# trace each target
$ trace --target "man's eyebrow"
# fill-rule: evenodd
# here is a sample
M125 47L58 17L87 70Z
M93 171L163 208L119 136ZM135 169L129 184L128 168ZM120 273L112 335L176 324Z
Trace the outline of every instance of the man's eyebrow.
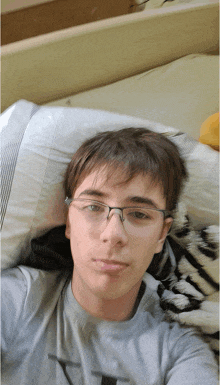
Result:
M146 197L138 196L128 196L126 199L127 202L130 203L144 204L152 207L158 209L158 207L156 203L151 199ZM80 198L83 194L84 195L92 197L95 197L108 198L108 194L105 193L99 190L93 189L87 189L83 191L82 191L79 196Z
M87 189L83 191L82 191L79 196L80 197L82 195L94 196L99 197L107 197L107 194L104 193L99 190L91 189Z
M131 196L127 198L127 201L134 203L143 204L147 204L145 205L150 206L152 207L158 209L158 207L156 203L151 199L146 197L138 196Z

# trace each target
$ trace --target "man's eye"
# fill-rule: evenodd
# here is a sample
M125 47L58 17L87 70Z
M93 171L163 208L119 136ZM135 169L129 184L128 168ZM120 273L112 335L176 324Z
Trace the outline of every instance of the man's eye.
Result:
M151 218L147 215L147 213L139 211L132 211L134 212L130 212L129 215L131 217L135 219L146 220Z
M92 212L99 212L103 211L103 207L98 205L93 205L95 204L87 206L87 209Z

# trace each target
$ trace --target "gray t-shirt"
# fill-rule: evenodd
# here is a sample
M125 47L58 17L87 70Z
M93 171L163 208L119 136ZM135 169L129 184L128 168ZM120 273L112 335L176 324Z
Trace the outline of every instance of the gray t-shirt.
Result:
M176 323L170 323L165 320L164 314L159 305L159 301L156 291L157 283L152 276L146 273L143 280L146 285L144 293L135 314L130 320L123 322L104 321L88 314L76 301L71 290L71 275L61 272L47 272L22 266L2 272L2 385L83 385L124 385L128 384L145 385L217 385L217 365L209 348L191 329L182 328Z

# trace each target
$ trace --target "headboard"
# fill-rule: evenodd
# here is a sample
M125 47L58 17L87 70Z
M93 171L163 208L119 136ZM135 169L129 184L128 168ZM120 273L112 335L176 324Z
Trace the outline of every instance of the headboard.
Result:
M167 63L186 55L193 53L218 51L218 1L211 4L189 4L170 7L163 9L150 10L112 18L54 32L7 45L2 47L2 111L13 103L22 98L36 103L41 104L116 81Z

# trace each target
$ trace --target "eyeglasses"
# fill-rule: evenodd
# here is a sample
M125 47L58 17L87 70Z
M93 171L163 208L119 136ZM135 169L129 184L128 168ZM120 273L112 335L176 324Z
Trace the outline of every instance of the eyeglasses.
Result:
M125 223L126 230L131 231L137 228L144 229L154 225L158 224L167 218L171 216L170 212L166 210L152 208L146 207L138 207L134 206L126 207L111 207L103 203L94 200L86 199L79 199L81 198L74 199L66 198L64 202L68 205L72 204L77 210L79 210L86 220L92 224L97 225L95 226L102 224L106 219L106 221L110 218L110 214L113 209L119 216L122 223L126 222Z

